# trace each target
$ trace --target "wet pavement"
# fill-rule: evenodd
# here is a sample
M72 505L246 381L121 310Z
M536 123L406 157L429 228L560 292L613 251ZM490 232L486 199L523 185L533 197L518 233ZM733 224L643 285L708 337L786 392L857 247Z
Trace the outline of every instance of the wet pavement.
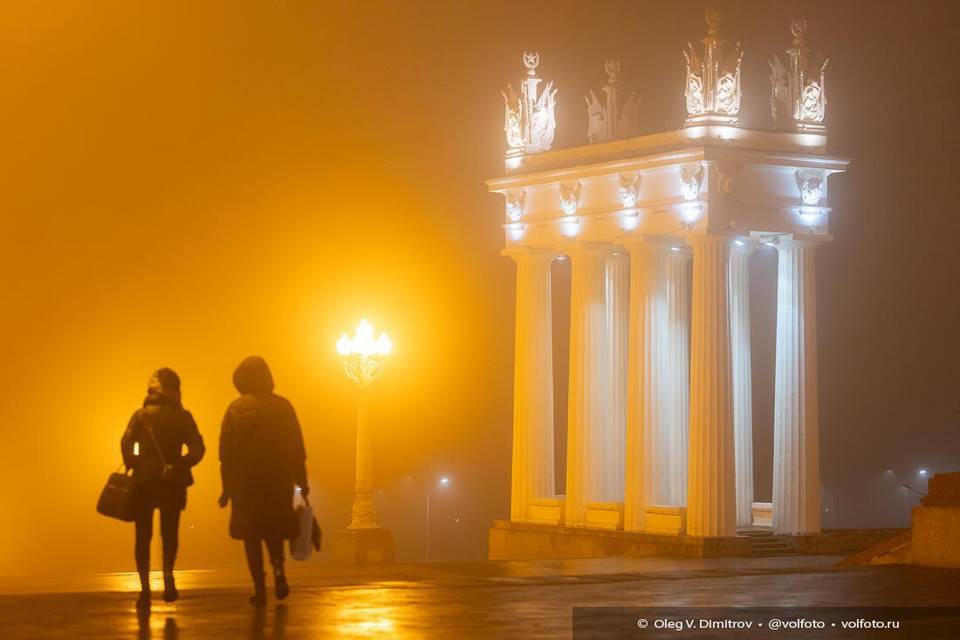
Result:
M664 559L610 559L528 562L431 563L360 569L313 563L291 565L292 596L280 605L273 598L265 609L254 609L246 602L250 591L243 571L187 571L177 574L182 596L179 602L168 605L157 597L149 615L138 615L133 604L138 583L134 574L117 574L62 580L0 580L0 634L5 639L34 638L298 638L525 638L570 638L573 606L685 607L960 606L960 571L896 566L836 569L833 556L795 556L779 558Z

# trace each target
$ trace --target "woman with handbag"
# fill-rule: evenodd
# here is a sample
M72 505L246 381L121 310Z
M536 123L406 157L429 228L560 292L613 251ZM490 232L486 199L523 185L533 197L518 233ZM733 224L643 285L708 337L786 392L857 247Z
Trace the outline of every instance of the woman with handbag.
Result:
M148 392L142 408L134 413L121 440L121 449L125 465L134 472L135 556L142 590L137 601L138 608L148 607L151 599L149 579L150 547L153 531L153 511L159 509L163 556L164 600L171 603L178 598L173 572L177 552L180 514L186 505L187 487L193 484L191 468L201 460L205 451L203 440L192 415L181 406L179 377L172 369L162 368L155 372L148 384Z
M220 456L223 491L218 503L223 507L232 502L229 531L232 538L244 541L245 551L255 590L250 602L258 607L266 604L263 546L267 547L273 571L277 599L283 599L290 593L284 570L284 541L298 537L299 525L293 505L294 485L299 486L304 497L309 494L305 463L306 456L301 429L295 412L289 400L273 393L274 382L266 362L260 357L248 357L238 366L233 375L234 385L241 396L232 402L225 413L220 438Z

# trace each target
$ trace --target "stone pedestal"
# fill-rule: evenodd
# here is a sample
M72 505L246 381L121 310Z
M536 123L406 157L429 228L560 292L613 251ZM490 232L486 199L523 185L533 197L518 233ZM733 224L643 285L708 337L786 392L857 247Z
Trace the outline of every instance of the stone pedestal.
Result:
M936 474L930 481L928 487L929 493L922 501L922 505L913 509L912 516L911 562L918 565L955 568L960 567L960 473Z
M633 532L565 527L495 521L489 532L489 560L531 560L618 557L643 557L658 556L704 558L711 557L743 557L751 555L751 542L746 536L721 537L698 537L665 533ZM663 514L668 520L682 518L683 508L653 508L668 509L676 513Z
M334 544L334 560L339 563L346 564L370 564L393 563L395 557L393 537L391 531L378 527L371 528L351 529L350 528L338 530L335 535Z

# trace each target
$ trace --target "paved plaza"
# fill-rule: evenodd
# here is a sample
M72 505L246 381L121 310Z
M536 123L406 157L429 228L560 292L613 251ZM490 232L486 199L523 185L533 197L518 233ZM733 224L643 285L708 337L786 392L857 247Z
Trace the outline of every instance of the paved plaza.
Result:
M134 607L136 576L130 573L52 581L0 580L0 618L4 639L31 638L386 638L570 638L573 606L685 607L960 606L960 571L896 566L835 569L836 556L795 556L791 557L695 559L629 558L561 561L400 564L384 568L352 568L313 563L291 566L292 596L281 605L272 600L265 609L255 610L247 604L248 587L243 571L185 571L180 574L182 599L171 606L157 599L149 616L138 616ZM863 637L820 633L808 637ZM710 637L740 637L735 631Z

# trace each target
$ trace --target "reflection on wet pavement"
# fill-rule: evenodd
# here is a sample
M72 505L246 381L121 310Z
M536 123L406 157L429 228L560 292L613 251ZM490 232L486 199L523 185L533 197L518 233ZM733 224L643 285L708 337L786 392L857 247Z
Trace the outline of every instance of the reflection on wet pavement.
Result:
M387 568L356 569L318 565L299 565L291 571L293 594L286 601L255 610L247 602L248 586L237 576L216 572L184 572L180 580L182 600L168 605L157 596L149 613L138 615L133 602L137 584L129 573L97 578L102 589L94 592L0 595L0 621L5 639L63 637L163 639L222 638L387 638L407 640L426 638L569 638L572 607L583 605L634 606L881 606L960 605L960 571L903 567L833 569L831 558L795 557L761 562L750 559L723 562L631 559L532 563L478 563L392 566ZM8 582L5 592L15 590Z

